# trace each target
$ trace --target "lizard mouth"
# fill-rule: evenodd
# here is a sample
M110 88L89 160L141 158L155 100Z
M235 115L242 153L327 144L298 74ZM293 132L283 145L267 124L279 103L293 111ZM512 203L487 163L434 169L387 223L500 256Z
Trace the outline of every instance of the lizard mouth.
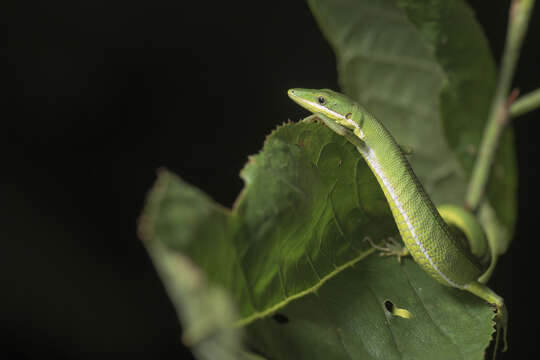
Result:
M299 105L315 114L319 113L324 115L332 119L346 122L350 121L343 115L334 111L323 105L318 103L315 99L316 97L312 90L306 89L295 88L288 90L288 96L295 102ZM312 98L315 100L310 100Z

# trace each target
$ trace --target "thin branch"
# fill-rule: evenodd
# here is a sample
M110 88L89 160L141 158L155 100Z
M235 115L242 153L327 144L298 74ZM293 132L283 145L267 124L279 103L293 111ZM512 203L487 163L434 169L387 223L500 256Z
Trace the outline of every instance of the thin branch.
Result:
M513 0L510 9L508 28L505 46L497 86L490 113L473 171L466 194L465 202L465 206L473 211L477 211L483 197L491 169L500 140L502 133L508 122L509 107L512 99L508 96L512 79L523 40L535 0Z
M519 116L536 109L540 107L540 89L537 89L525 95L518 98L515 102L510 108L510 116L515 117Z

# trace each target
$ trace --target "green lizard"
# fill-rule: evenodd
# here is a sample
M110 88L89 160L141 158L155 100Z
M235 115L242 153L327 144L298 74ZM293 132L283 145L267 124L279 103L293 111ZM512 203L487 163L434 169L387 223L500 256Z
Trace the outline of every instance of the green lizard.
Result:
M399 256L411 254L413 258L425 271L442 284L471 292L496 307L497 342L502 328L505 351L507 347L506 342L507 314L503 299L478 280L485 270L485 253L489 253L483 231L473 215L458 206L445 206L437 210L414 173L403 152L386 128L364 108L346 96L331 90L293 89L288 91L289 97L303 107L312 112L334 131L343 136L355 145L375 176L384 193L406 248L395 254ZM460 231L470 244L463 244L458 237Z

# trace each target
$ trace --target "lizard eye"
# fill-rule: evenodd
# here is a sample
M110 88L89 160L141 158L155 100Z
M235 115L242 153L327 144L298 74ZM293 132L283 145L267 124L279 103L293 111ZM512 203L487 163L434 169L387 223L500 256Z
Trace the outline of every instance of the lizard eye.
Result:
M326 103L326 99L322 96L319 96L317 100L319 104L324 105Z

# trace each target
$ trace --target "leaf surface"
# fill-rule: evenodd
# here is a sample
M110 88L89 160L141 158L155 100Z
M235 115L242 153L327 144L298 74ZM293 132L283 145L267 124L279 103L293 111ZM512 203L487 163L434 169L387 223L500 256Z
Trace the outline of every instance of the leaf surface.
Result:
M246 185L232 211L219 206L200 191L165 170L160 172L158 180L150 194L141 222L141 234L149 249L163 246L165 251L185 254L203 270L211 283L220 285L232 295L238 310L241 323L246 323L269 314L293 300L313 291L334 275L373 252L365 237L380 240L397 233L389 208L373 176L355 148L342 138L320 124L289 124L280 127L268 138L262 152L252 157L242 172ZM153 260L159 263L161 259L157 257Z
M493 332L493 309L472 295L440 285L430 278L410 259L400 265L393 259L381 260L365 240L366 236L376 241L397 235L397 230L381 190L371 172L352 145L320 124L301 123L282 125L268 137L262 151L251 158L241 174L246 186L231 211L221 207L199 190L166 171L162 171L149 197L141 222L142 237L164 279L182 321L197 327L199 314L185 305L190 301L182 293L186 279L167 264L178 255L185 257L203 271L210 287L223 288L235 304L237 317L221 317L232 324L245 325L249 342L269 358L358 359L428 359L437 358L481 359ZM436 203L461 203L489 107L495 79L493 62L484 36L468 7L462 1L308 0L325 35L336 51L342 89L373 112L402 144L414 150L410 160L416 173ZM515 162L509 133L504 141L489 189L489 202L483 216L497 242L499 254L507 248L515 218ZM413 314L409 320L390 313L389 304Z
M449 359L481 359L493 331L491 319L493 312L479 299L468 293L446 287L434 281L409 258L401 265L393 258L382 259L372 256L341 273L331 280L315 294L308 295L279 311L278 315L254 323L247 328L257 346L272 358L279 359ZM388 310L392 305L408 310L413 316L409 319L394 315Z
M413 152L409 159L415 172L436 204L449 203L462 205L467 186L487 118L496 79L494 62L486 39L470 8L464 1L428 0L383 0L379 1L359 0L307 0L323 32L336 53L340 83L344 91L362 104L384 123L399 143L412 148ZM516 167L512 132L510 128L504 135L488 188L488 206L493 208L492 216L481 217L488 232L495 232L497 253L504 253L511 239L516 215Z

